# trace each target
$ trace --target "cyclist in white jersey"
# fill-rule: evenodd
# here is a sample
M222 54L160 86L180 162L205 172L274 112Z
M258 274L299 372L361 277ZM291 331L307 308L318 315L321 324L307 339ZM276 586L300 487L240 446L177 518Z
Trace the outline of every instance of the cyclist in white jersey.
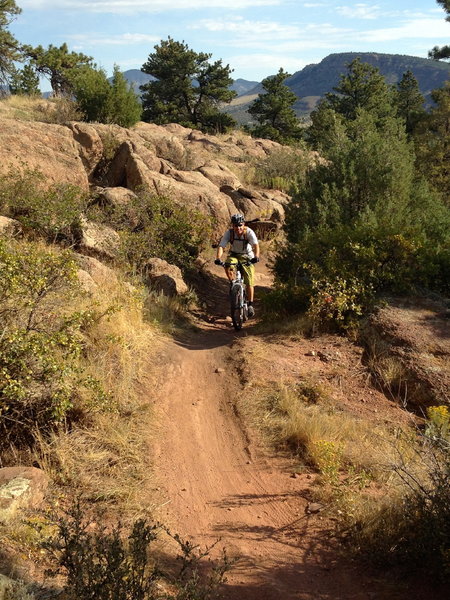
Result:
M222 259L223 253L228 244L230 244L230 252L225 262L225 270L228 280L232 281L235 268L240 264L247 290L248 306L248 313L249 317L254 317L254 264L260 261L260 252L258 239L254 231L245 225L244 215L236 214L231 217L231 228L226 231L222 237L217 249L217 255L215 263L219 265L223 265Z

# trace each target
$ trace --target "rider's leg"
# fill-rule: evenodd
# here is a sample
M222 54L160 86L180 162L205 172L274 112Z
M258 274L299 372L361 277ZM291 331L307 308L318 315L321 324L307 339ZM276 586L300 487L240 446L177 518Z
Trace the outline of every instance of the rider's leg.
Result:
M232 282L235 277L235 269L228 267L226 267L225 270L226 275L229 281Z
M247 298L249 302L253 302L254 300L254 286L246 285Z

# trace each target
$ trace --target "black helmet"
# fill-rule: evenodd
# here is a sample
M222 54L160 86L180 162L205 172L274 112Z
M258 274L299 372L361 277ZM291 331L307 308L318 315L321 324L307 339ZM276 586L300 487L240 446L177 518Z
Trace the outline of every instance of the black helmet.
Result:
M241 225L243 224L245 220L243 215L241 214L233 214L231 218L231 223L234 225Z

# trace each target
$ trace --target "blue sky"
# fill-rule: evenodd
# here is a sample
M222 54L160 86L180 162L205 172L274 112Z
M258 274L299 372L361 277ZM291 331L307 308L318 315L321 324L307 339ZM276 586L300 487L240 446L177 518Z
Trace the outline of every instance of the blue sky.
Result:
M60 45L65 41L70 49L92 56L97 64L111 74L115 63L123 70L141 67L160 40L170 36L178 41L185 41L191 49L212 53L212 60L221 59L233 69L233 77L259 82L282 67L291 74L312 63L318 63L329 54L339 52L374 52L403 54L426 57L430 47L450 43L450 23L445 21L445 11L433 0L379 0L375 2L355 2L345 0L15 0L22 12L10 26L10 30L20 42L35 45Z

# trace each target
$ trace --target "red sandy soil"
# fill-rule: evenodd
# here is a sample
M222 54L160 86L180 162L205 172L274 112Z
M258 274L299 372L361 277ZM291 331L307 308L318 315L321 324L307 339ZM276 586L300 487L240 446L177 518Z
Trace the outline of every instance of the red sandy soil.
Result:
M346 411L375 421L396 422L411 419L402 407L370 385L367 373L361 362L362 349L345 338L333 336L294 340L254 335L251 324L237 334L226 319L226 285L219 267L210 271L216 285L205 300L210 317L199 323L199 331L187 334L183 339L169 343L162 358L166 367L156 401L160 432L155 450L156 477L160 489L161 505L157 516L174 531L204 547L220 538L220 544L211 552L214 560L218 554L218 548L225 547L230 555L240 558L227 577L222 597L231 600L365 600L369 599L410 600L430 600L442 597L441 593L418 584L400 580L392 573L376 572L345 556L333 534L332 523L325 513L309 513L314 474L301 473L294 476L295 466L291 459L274 456L260 444L242 421L236 407L237 399L247 392L253 381L296 381L313 372L316 380L332 387L335 399ZM260 286L270 285L270 275L263 265L259 270L258 281Z

